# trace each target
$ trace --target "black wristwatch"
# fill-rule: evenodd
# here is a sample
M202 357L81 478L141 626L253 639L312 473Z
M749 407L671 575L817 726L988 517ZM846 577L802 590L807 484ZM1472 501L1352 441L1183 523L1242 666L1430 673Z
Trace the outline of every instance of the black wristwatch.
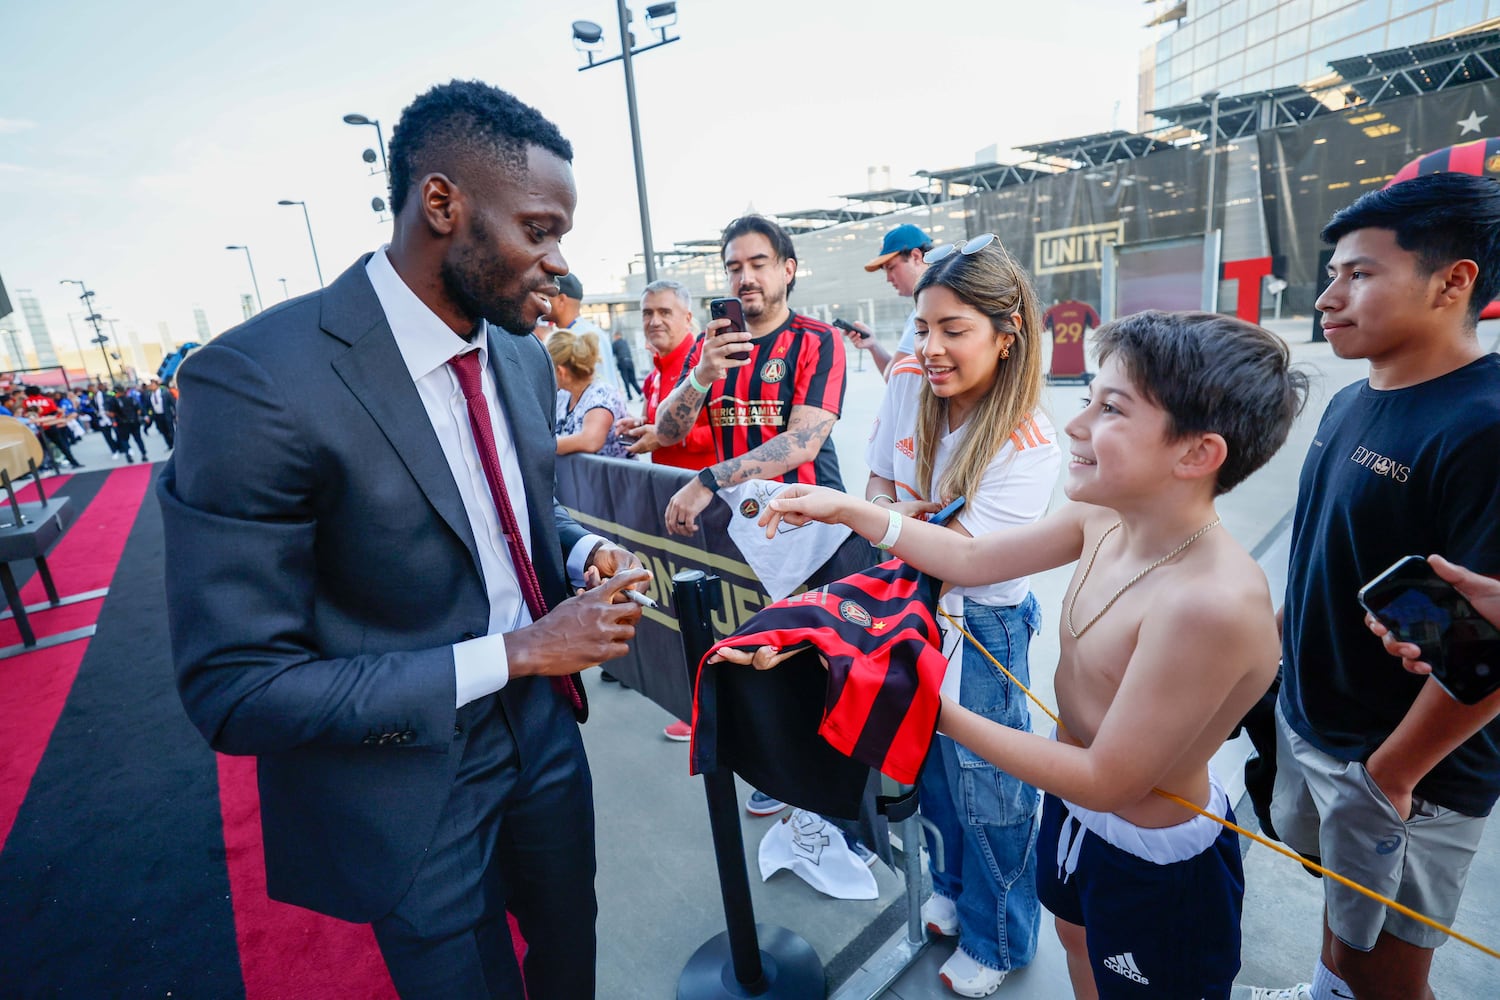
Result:
M698 473L697 477L698 481L712 493L717 493L720 488L710 469L706 468Z

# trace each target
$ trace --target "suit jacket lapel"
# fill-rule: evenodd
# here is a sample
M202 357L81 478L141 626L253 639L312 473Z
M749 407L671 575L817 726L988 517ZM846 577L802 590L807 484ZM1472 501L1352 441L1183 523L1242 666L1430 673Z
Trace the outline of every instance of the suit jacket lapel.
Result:
M412 414L424 412L423 404L364 270L366 256L325 291L322 324L326 331L349 344L348 352L335 360L332 367L372 417L435 510L467 547L476 573L482 575L477 548L463 503L438 439L428 420L412 420Z

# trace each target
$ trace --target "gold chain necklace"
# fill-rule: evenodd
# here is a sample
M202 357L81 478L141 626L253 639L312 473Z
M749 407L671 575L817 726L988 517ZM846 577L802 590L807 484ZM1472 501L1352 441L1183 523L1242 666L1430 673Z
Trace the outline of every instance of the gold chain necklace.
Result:
M1221 523L1221 518L1216 518L1190 536L1173 550L1144 568L1124 584L1108 599L1100 610L1079 630L1074 627L1074 613L1078 596L1086 582L1103 543L1114 531L1122 526L1123 522L1118 522L1101 535L1083 572L1068 608L1067 619L1068 630L1075 640L1081 638L1112 606L1124 593L1151 572L1181 553L1202 536Z

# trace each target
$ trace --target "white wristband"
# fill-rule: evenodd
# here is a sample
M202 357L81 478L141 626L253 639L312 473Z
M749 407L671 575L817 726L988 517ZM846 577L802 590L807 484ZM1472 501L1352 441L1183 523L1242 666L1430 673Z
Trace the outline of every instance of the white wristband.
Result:
M900 513L892 509L888 510L889 526L884 536L875 544L877 548L883 551L888 550L896 544L901 532L903 518Z

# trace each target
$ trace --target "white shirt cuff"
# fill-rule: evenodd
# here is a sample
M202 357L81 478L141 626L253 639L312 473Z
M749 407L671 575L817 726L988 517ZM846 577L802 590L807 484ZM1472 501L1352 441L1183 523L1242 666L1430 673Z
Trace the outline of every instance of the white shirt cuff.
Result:
M595 534L587 534L580 539L571 550L568 558L566 567L570 581L574 587L582 587L584 583L584 574L588 558L596 546L608 540Z
M504 688L509 679L508 658L503 634L495 634L453 644L456 684L456 708Z

